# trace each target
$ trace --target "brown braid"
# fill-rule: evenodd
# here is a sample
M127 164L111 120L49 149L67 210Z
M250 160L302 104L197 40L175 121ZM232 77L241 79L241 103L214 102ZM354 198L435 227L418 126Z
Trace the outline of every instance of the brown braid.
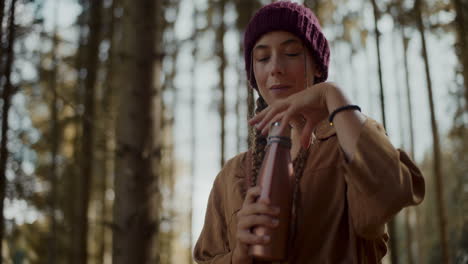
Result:
M290 247L293 247L293 242L296 234L297 214L297 209L299 205L300 195L300 180L302 176L308 157L310 148L304 150L301 146L298 156L294 159L293 163L295 178L292 201L291 221L289 228L290 232L289 239L289 243Z
M267 144L267 138L261 134L258 130L254 129L253 133L254 133L253 137L254 137L252 156L252 169L251 176L252 174L250 185L252 187L256 185L258 175L265 155L265 148ZM264 99L260 95L256 102L257 106L254 113L258 114L259 113L268 106Z

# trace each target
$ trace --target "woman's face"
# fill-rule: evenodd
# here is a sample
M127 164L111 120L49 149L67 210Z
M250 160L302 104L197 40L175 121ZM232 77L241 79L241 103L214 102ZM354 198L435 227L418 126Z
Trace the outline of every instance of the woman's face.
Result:
M259 92L268 104L272 104L275 100L286 97L290 95L303 90L309 85L314 84L315 68L308 50L303 45L301 40L293 34L285 31L273 31L264 35L258 40L253 49L253 66L254 74Z

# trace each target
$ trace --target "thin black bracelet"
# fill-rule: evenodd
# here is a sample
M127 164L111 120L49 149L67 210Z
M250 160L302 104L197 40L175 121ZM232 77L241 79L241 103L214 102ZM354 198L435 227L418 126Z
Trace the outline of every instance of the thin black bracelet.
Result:
M334 110L330 115L328 119L331 127L332 125L333 127L333 120L336 114L342 111L349 110L357 110L361 112L361 108L359 106L355 105L346 105L341 107L340 107Z

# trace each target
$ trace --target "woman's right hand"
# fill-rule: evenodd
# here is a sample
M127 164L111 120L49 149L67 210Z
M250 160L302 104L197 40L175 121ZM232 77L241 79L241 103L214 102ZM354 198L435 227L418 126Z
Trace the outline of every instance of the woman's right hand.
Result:
M277 216L279 215L279 208L270 206L263 202L256 202L257 199L261 192L260 186L255 186L247 191L246 197L241 209L237 214L237 219L238 221L236 234L237 242L233 255L233 263L251 263L251 258L248 254L249 245L260 244L266 244L270 242L270 238L267 236L259 236L251 232L252 228L259 225L271 228L276 228L279 224Z

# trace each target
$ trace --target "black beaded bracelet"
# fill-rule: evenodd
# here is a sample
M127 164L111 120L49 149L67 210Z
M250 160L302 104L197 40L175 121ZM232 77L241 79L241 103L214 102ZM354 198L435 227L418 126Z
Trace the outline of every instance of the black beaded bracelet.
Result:
M332 125L333 127L333 120L336 114L342 111L349 110L357 110L361 112L361 108L359 106L355 105L346 105L341 107L340 107L334 110L330 115L328 119L331 127Z

